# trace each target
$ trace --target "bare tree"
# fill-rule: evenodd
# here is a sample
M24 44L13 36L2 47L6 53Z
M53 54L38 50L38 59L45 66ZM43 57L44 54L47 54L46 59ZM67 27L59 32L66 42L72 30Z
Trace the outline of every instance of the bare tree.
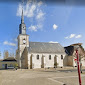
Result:
M76 44L79 46L78 51L79 56L80 68L81 74L82 72L82 61L85 60L85 51L82 45L83 44ZM76 54L75 53L74 58L76 58ZM74 44L74 46L75 46L75 45Z
M80 45L81 51L79 55L80 69L80 70L82 74L82 60L85 59L85 51L82 45Z
M10 53L9 56L10 57L14 57L15 59L15 54L14 53Z
M8 50L5 50L4 53L4 59L7 59L9 57L9 53Z

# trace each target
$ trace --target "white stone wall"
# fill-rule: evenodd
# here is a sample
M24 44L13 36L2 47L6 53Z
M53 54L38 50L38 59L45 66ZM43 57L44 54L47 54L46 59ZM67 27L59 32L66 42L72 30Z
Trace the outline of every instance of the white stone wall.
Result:
M64 55L63 64L63 66L67 66L68 64L68 55Z
M29 47L29 36L27 35L19 35L17 39L18 39L18 48L20 48L20 44L22 47L22 45L26 47L26 46ZM23 44L23 39L27 40L26 41L26 44Z
M54 56L56 55L52 54L43 54L45 58L44 57L45 61L44 59L45 68L50 67L54 67ZM51 59L49 59L49 55L51 55Z
M76 62L73 58L73 65L74 67L77 66L77 60Z
M25 47L29 47L29 36L27 35L19 35L17 39L18 39L18 54L19 52L18 57L19 57L18 60L18 64L21 69L21 57L23 52L25 48ZM23 45L23 39L27 40L26 41L25 45L24 43Z
M33 55L33 68L41 68L41 60L42 54L37 54ZM37 55L39 55L39 59L37 59Z
M30 70L30 60L31 54L28 54L28 67Z
M28 64L30 69L30 61L31 63L30 59L32 56L32 68L41 68L41 60L42 54L28 54ZM39 55L39 59L37 59L37 55Z
M81 60L82 66L85 67L85 59L84 56ZM74 61L73 59L73 66L77 66L77 61Z
M63 55L63 59L61 59L61 54L47 54L46 52L45 54L39 53L31 53L33 54L28 53L28 65L30 69L30 63L31 65L30 61L31 63L30 58L31 56L32 58L32 68L41 68L42 62L42 58L44 55L44 68L53 67L54 67L54 59L55 55L57 56L57 59L56 60L58 64L58 67L63 67L63 60L65 56L66 55ZM49 55L51 55L51 60L49 60ZM37 55L39 55L39 60L37 59Z
M59 54L58 53L57 58L58 67L63 67L64 66L63 61L65 57L65 55L63 55L63 59L61 59L61 55Z
M85 68L85 58L84 56L81 60L82 64L82 66L84 66Z

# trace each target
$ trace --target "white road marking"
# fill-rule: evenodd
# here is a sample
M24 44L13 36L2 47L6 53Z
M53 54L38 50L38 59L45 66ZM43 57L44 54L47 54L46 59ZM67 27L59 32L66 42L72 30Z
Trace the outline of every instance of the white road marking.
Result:
M48 78L48 79L61 84L63 85L65 83L52 79L53 78Z
M74 78L79 76L65 76L63 77L58 77L48 78L48 79L58 83L63 84L61 85L66 84L57 80L53 80L55 79L64 78ZM85 77L85 75L81 75L81 77Z
M79 77L77 76L65 76L63 77L52 77L57 79L58 78L70 78ZM81 77L85 77L85 75L81 75Z

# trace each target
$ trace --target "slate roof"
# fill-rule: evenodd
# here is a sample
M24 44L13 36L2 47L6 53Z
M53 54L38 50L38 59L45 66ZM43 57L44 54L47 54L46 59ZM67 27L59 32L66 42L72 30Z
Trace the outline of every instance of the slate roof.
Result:
M59 43L55 43L41 42L29 42L28 52L31 53L55 53L60 54L58 53L65 54L65 51L64 47L62 47Z
M17 60L13 57L7 57L9 58L2 60L5 61L15 61Z
M74 51L74 46L66 46L68 47L63 47L65 48L65 52L70 56L72 56Z
M82 55L85 55L85 51L84 50L81 46L81 43L77 43L79 44L73 44L69 46L65 47L63 48L65 48L65 52L70 56L72 56L74 52L75 51L80 48L81 49L81 53L80 51L78 52Z

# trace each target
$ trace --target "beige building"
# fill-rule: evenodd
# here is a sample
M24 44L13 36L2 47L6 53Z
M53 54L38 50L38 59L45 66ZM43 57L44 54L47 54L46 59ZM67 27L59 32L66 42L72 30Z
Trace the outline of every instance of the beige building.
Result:
M67 54L65 58L66 58L66 62L65 65L68 66L75 66L73 67L77 66L77 61L76 52L76 48L78 50L79 58L79 60L83 67L84 65L85 67L85 52L82 46L82 43L76 43L78 44L73 44L69 46L65 47L65 50Z
M17 63L16 59L15 59L12 57L8 57L7 59L1 60L0 61L0 69L5 69L12 68L16 67Z
M66 54L64 48L65 47L63 47L58 43L41 42L29 42L29 35L26 34L26 26L24 22L23 10L22 10L21 25L20 23L19 30L19 35L17 39L18 39L18 48L16 52L16 55L19 67L24 69L26 68L30 69L37 68L45 68L52 67L56 66L63 67L64 63L64 59Z

